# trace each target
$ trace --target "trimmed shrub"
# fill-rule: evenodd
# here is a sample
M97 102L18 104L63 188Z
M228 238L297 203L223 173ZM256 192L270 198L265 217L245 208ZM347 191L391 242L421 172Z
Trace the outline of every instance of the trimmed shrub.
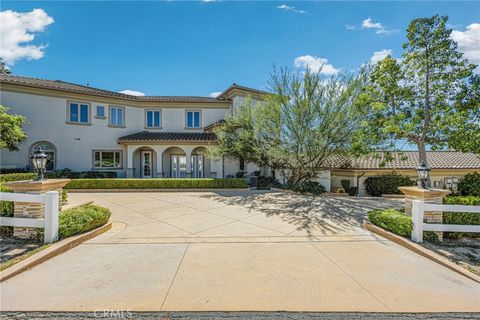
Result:
M111 213L109 209L95 205L88 205L66 210L60 213L59 218L59 239L63 239L71 236L89 231L106 224L111 215Z
M0 183L2 183L14 181L33 180L34 179L38 176L37 175L36 173L11 173L7 174L0 174Z
M302 194L311 194L315 196L320 194L326 192L326 190L324 186L317 182L313 181L307 181L299 183L292 188L292 191L301 193Z
M369 177L365 180L366 190L368 194L372 196L379 197L383 194L401 194L401 193L398 187L405 186L411 186L415 185L415 181L411 180L410 177L394 174L389 175Z
M368 212L368 217L371 222L376 225L382 228L401 236L408 237L410 236L413 228L413 223L411 218L405 214L399 211L392 209L387 209L385 210L379 209Z
M0 216L9 217L13 217L14 213L14 203L11 201L0 201ZM0 234L6 235L10 235L13 231L13 227L5 226L0 226ZM12 192L11 190L4 186L0 184L0 192Z
M26 173L29 171L25 168L0 168L0 174L4 174L21 173Z
M168 178L146 179L125 178L117 179L105 179L76 179L71 181L66 185L65 189L195 189L236 188L248 188L247 181L244 179L216 179L212 178L198 179L184 179Z
M480 214L476 213L466 212L443 212L443 223L446 224L473 225L480 225ZM443 199L443 204L460 205L473 205L480 206L480 196L448 196ZM480 238L480 234L478 233L447 232L445 232L444 237L453 239L457 239L463 237L469 237Z
M466 196L480 196L480 173L476 172L472 173L470 173L461 178L458 183L458 191L461 195Z
M350 187L348 190L349 197L350 196L356 196L358 192L358 187Z
M74 172L67 168L64 169L60 169L53 172L47 172L46 177L51 179L54 178L64 178L75 179L96 178L117 178L117 172L111 171L88 171Z

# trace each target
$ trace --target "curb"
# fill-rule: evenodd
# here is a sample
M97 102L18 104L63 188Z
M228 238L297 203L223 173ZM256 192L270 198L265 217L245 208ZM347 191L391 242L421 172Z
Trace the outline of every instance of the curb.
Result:
M40 264L75 247L86 241L99 235L111 229L112 227L112 222L109 222L102 226L88 232L65 239L53 244L47 248L4 270L0 272L0 283L11 278Z
M69 192L74 193L112 193L143 192L236 192L241 191L243 192L251 190L248 188L219 188L185 189L177 188L179 189L64 189Z
M60 212L63 211L71 209L76 208L83 206L89 205L94 203L94 201L85 201L80 203L74 204L69 204L63 205L60 211Z
M445 258L440 255L417 244L411 241L406 238L399 236L375 225L366 220L364 220L362 225L364 229L368 230L381 236L422 256L435 262L476 282L480 284L480 277L468 271Z

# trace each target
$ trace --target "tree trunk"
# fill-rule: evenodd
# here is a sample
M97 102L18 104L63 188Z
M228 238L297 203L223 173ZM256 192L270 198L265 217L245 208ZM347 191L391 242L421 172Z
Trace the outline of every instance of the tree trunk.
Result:
M419 155L419 164L420 164L424 163L428 168L428 164L426 150L425 141L421 139L420 138L417 142L417 144ZM430 188L431 186L431 181L430 174L428 174L427 179L425 183L426 184L426 188Z

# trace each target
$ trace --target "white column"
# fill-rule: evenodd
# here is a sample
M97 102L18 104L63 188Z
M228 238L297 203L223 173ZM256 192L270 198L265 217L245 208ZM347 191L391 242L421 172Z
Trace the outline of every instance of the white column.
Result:
M155 151L156 155L156 173L155 177L159 178L163 178L164 177L163 170L163 152L167 149L163 146L154 146L151 148Z
M137 146L132 145L128 145L127 148L127 168L126 172L127 178L132 178L133 176L134 169L133 166L133 156Z

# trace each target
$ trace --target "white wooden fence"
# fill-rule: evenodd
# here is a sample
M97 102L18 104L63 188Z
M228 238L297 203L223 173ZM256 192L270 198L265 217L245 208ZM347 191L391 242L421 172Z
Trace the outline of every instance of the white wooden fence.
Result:
M424 215L425 211L455 212L471 212L480 214L480 206L454 205L448 205L428 203L418 200L412 200L412 212L413 230L411 236L411 240L419 243L423 242L423 231L452 232L469 232L480 233L480 225L462 225L440 224L424 223Z
M45 211L45 218L26 218L4 217L0 217L0 225L5 226L23 227L44 228L44 243L50 243L58 240L58 232L59 200L59 192L55 191L52 191L42 194L13 193L5 192L0 192L0 200L5 201L22 202L43 203Z

